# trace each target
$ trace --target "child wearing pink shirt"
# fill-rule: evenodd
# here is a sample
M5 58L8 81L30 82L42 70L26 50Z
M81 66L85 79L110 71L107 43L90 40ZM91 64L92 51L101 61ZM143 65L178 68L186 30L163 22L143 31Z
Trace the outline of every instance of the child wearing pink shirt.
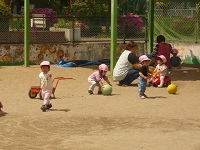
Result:
M90 88L89 86L88 92L89 94L93 94L94 89L97 85L98 87L98 94L102 94L103 86L103 84L101 80L104 79L108 84L112 86L110 83L110 82L107 76L106 75L106 74L108 70L108 66L104 64L100 64L102 65L99 65L99 70L94 72L95 73L93 73L88 77L88 81L90 84Z

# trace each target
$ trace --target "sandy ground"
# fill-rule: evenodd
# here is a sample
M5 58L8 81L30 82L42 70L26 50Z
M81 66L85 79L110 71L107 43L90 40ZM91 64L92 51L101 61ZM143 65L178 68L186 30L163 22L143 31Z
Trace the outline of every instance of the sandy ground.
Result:
M176 94L168 94L166 88L162 88L148 87L146 93L150 97L144 100L138 99L138 94L137 81L133 81L133 86L127 87L119 87L116 83L111 80L113 87L113 92L111 96L96 95L89 95L87 92L89 85L86 78L98 67L62 68L52 67L51 71L54 77L62 76L65 77L72 77L76 80L66 80L60 81L55 93L56 98L51 101L53 105L52 109L47 112L43 112L39 109L44 102L38 98L32 99L28 98L28 92L31 86L40 84L38 76L40 70L39 66L23 67L24 66L6 67L0 66L0 83L1 95L0 99L4 106L4 113L0 115L0 150L72 150L167 150L200 150L200 96L199 92L200 82L200 72L196 71L192 71L174 70L171 75L172 82L178 86L178 90Z

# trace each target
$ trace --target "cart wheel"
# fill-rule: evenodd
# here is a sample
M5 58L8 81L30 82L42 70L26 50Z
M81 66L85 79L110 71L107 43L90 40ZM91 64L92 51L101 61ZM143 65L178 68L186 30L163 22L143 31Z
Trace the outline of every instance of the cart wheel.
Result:
M171 83L172 82L167 82L166 85L167 88Z
M42 95L41 89L39 93L40 100L43 100Z
M29 97L32 99L36 98L37 94L38 93L31 92L31 88L28 93Z

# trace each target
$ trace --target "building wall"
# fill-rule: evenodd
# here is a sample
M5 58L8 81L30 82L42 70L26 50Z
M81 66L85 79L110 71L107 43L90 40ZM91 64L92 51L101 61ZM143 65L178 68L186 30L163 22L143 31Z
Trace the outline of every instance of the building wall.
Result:
M82 43L76 44L70 43L72 44L34 44L30 45L30 58L31 64L38 64L43 60L48 60L52 62L53 63L58 64L61 58L62 58L66 61L75 60L80 60L97 61L103 59L110 59L110 43ZM11 45L7 44L4 44L0 45L0 65L12 65L23 64L24 58L24 46L20 44ZM142 55L144 48L145 43L138 43L138 54L141 53ZM120 55L125 46L125 44L118 44L117 54Z
M180 44L174 43L173 42L172 47L177 49L179 51L178 55L185 64L200 64L200 44L192 44L182 43Z

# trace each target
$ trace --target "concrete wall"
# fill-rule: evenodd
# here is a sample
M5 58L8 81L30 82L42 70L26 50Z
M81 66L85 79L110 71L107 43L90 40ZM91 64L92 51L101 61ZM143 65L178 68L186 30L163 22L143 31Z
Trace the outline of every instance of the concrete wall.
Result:
M171 44L173 48L175 48L179 51L178 55L185 64L200 64L200 44L196 44L180 43L181 44L177 43L173 43Z
M52 62L53 63L58 63L61 58L62 58L66 61L75 60L82 60L97 61L103 59L110 59L110 43L81 43L75 44L72 43L68 44L32 44L30 47L30 60L32 64L38 64L43 60L48 60ZM0 65L10 65L23 64L24 58L24 49L23 45L18 44L14 45L5 44L1 44L0 47ZM177 48L179 52L179 54L178 54L184 63L189 64L199 64L200 62L200 44L188 44L182 43L180 44L172 43L173 48ZM143 42L138 42L138 55L142 55L140 54L146 53L146 44ZM126 44L118 43L117 48L117 55L120 56L120 55L123 50Z
M110 59L110 43L80 43L76 44L70 43L72 44L32 44L30 47L30 61L34 64L38 64L43 60L48 60L52 62L53 63L59 63L59 62L62 57L65 61L76 60L82 60L97 61L103 59ZM23 64L24 58L24 49L23 45L18 44L12 45L7 44L3 44L1 45L0 46L0 65L8 65ZM142 54L144 49L145 44L143 42L139 42L141 43L138 43L138 55ZM118 44L117 55L120 55L125 46L125 44Z

